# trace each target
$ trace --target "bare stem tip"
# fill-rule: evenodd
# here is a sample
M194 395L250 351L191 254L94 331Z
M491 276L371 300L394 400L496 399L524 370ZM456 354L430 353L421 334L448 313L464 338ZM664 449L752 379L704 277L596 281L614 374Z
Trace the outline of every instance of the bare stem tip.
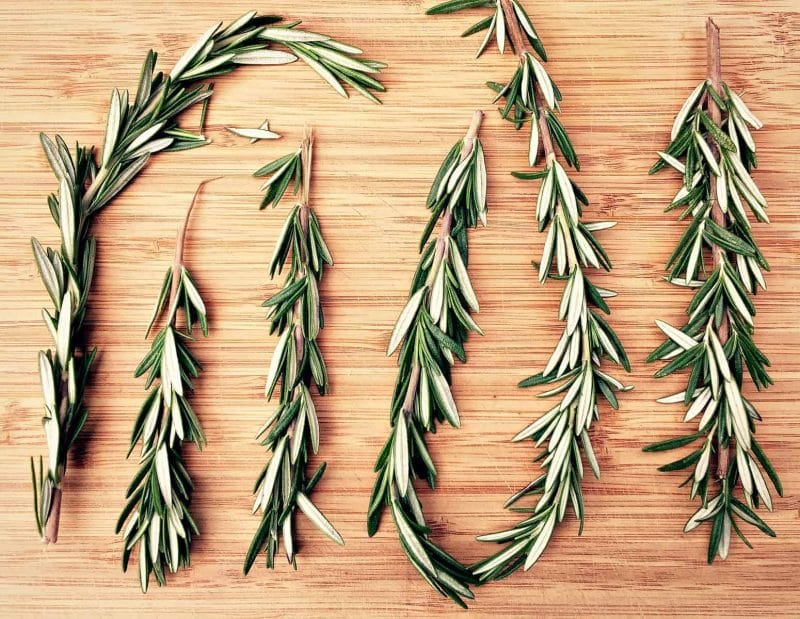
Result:
M311 172L313 149L313 142L314 140L313 129L307 125L304 131L304 137L301 149L301 158L303 177L303 186L302 205L307 206L309 202Z
M467 133L465 137L468 140L472 140L476 138L482 122L484 115L481 110L476 110L473 115L471 123Z

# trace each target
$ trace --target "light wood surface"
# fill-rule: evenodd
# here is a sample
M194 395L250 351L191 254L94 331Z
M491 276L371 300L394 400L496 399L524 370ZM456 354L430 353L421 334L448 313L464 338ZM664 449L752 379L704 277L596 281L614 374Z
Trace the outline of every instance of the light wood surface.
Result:
M515 58L492 51L475 62L478 40L458 38L474 17L425 18L420 0L250 2L12 2L0 2L0 267L3 276L0 310L0 615L221 614L232 616L430 616L457 612L420 579L401 552L390 520L371 541L365 534L365 513L373 480L372 465L386 434L396 362L383 354L417 261L416 244L427 217L423 200L440 160L479 107L489 112L482 132L490 176L490 226L471 235L471 273L483 309L478 319L487 335L468 342L469 363L455 369L455 392L463 422L461 430L443 429L432 441L441 487L422 498L437 541L466 562L490 550L473 537L514 522L501 503L533 475L531 444L510 445L509 438L548 406L515 383L542 368L562 327L555 322L559 285L540 286L530 265L544 242L534 229L533 184L513 179L508 172L526 168L527 139L495 114L484 80L508 78ZM573 518L563 523L536 569L478 590L473 615L692 614L793 615L800 613L800 467L798 290L800 286L800 222L796 190L800 167L800 4L795 0L749 2L526 1L550 55L549 69L564 92L563 117L583 162L579 180L592 202L588 218L614 217L622 225L601 235L616 267L597 281L620 292L611 317L632 359L634 392L624 395L620 412L605 410L594 437L604 478L585 481L586 530L579 539ZM787 494L766 517L779 536L774 540L753 533L753 552L735 540L728 562L705 565L706 530L683 536L682 526L693 510L679 476L656 473L665 456L642 454L641 445L683 432L678 407L656 406L654 399L677 390L685 376L656 382L643 358L659 341L655 318L679 322L691 296L662 282L662 266L684 226L662 210L679 185L673 175L646 176L656 150L665 146L674 113L705 72L704 19L711 12L721 27L724 75L767 125L757 136L761 167L755 177L770 204L771 226L757 225L755 234L772 267L768 293L757 296L757 340L773 363L774 389L753 396L765 420L757 433L782 476ZM144 54L153 46L167 67L212 23L252 8L305 19L308 27L365 47L370 57L387 62L385 104L378 108L357 97L345 102L304 66L244 68L218 82L208 118L211 147L161 156L96 220L100 255L88 322L91 342L102 351L88 399L92 415L68 467L59 544L46 548L35 538L27 458L45 452L35 351L50 344L38 311L48 301L31 257L29 236L53 243L57 237L44 200L55 184L37 141L40 129L89 144L100 144L111 87L134 86ZM317 143L312 197L336 261L321 287L328 320L320 342L330 369L333 394L319 401L323 457L330 467L314 498L348 541L343 549L330 544L306 523L300 523L299 571L258 567L245 579L240 565L258 520L250 514L252 484L266 456L252 436L272 409L262 398L264 374L273 345L259 303L274 290L265 267L286 210L258 212L258 182L249 172L297 146L305 123L316 127ZM174 232L199 180L221 174L227 177L208 187L193 220L186 257L210 307L211 334L194 348L206 367L193 400L210 442L203 454L187 447L189 469L196 481L194 508L202 533L192 548L193 569L169 577L169 586L141 595L135 574L119 570L121 543L112 531L136 463L125 459L129 432L144 393L132 370L149 347L142 334L174 246ZM252 145L223 131L224 126L256 126L266 115L284 140Z

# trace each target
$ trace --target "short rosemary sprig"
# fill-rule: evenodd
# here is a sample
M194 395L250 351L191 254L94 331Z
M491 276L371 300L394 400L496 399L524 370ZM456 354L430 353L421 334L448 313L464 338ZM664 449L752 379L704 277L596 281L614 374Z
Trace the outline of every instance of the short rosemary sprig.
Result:
M340 545L344 544L342 537L308 497L327 469L324 461L309 478L305 475L310 452L317 453L319 445L319 423L311 391L313 384L321 396L328 392L328 375L317 340L324 323L319 287L325 265L332 265L333 261L323 238L318 218L309 204L309 195L313 144L310 132L298 151L258 170L258 176L274 172L267 184L267 193L277 184L284 187L294 180L296 188L302 187L302 200L290 212L276 245L270 265L270 277L280 274L288 258L289 267L283 288L262 304L269 309L270 333L278 332L278 340L267 377L266 394L270 400L280 380L278 408L257 434L257 438L266 435L261 443L271 451L272 457L262 470L254 486L255 501L253 511L262 510L261 522L246 555L244 573L248 573L260 551L266 548L266 566L273 569L275 554L282 540L288 562L296 569L296 553L293 519L298 508L325 534ZM272 202L274 207L282 196L282 192Z
M188 398L194 388L192 380L198 377L201 367L189 348L194 327L199 323L203 336L207 335L206 307L183 260L186 233L192 211L202 187L209 181L204 181L198 187L178 234L173 265L167 271L146 335L166 309L165 325L154 338L150 350L134 372L137 378L147 373L146 388L149 392L135 422L130 442L129 457L140 440L142 445L139 468L126 493L127 503L117 522L116 533L120 533L124 524L122 566L125 572L134 548L139 545L139 573L141 590L146 593L151 573L160 586L166 584L166 570L176 572L179 567L189 567L192 535L198 535L199 531L189 509L193 484L183 462L182 444L191 440L201 450L206 439ZM178 328L178 309L183 311L185 329Z
M749 174L757 165L755 144L750 130L763 126L742 101L722 80L718 27L710 18L707 23L709 76L694 89L674 121L671 143L651 172L668 165L680 173L684 184L666 211L682 208L681 218L692 220L667 264L670 282L697 290L688 310L689 320L679 330L661 321L656 322L668 338L647 360L669 360L655 375L659 378L687 368L690 372L686 390L658 401L686 406L685 423L700 417L697 432L651 445L645 451L665 451L703 442L688 455L661 467L660 471L692 470L685 484L690 484L690 498L700 497L701 505L683 528L686 533L709 521L711 525L707 561L728 557L732 529L750 547L736 519L774 537L776 533L754 512L761 502L771 511L772 503L764 472L779 493L782 497L781 481L754 435L756 421L762 420L751 401L741 394L745 369L758 390L773 384L767 370L769 362L753 341L755 309L749 295L766 286L762 271L770 269L754 240L747 210L760 222L768 223L766 201ZM744 502L734 495L737 485L741 487ZM706 251L711 253L712 261L708 269Z
M585 223L582 218L587 199L556 157L556 144L567 165L578 169L578 159L565 130L555 115L560 94L541 64L528 49L532 37L538 40L528 17L514 0L498 0L498 15L504 15L505 30L519 56L520 66L509 84L495 89L508 100L502 115L519 126L529 121L532 129L529 163L535 166L540 150L544 151L544 169L540 172L514 174L521 178L541 180L536 209L539 232L547 232L542 258L538 268L540 283L552 278L566 282L558 315L566 324L560 340L543 371L521 382L520 387L552 385L541 397L561 397L560 402L514 437L514 441L529 439L544 447L538 459L544 472L507 501L506 508L531 495L540 495L534 507L511 508L524 514L523 519L510 529L479 537L483 541L504 544L503 549L471 567L481 582L503 578L519 568L530 569L545 550L558 523L563 520L570 504L580 522L579 535L583 528L584 514L581 485L584 473L581 451L598 479L600 472L588 432L594 421L599 419L599 404L603 398L615 409L618 405L616 392L631 389L600 369L605 358L629 371L629 362L617 335L602 315L611 313L606 300L616 294L591 283L589 268L611 271L611 262L594 233L615 226L614 222ZM538 42L536 48L543 60L545 53Z
M376 100L370 91L384 89L374 77L384 64L354 59L362 51L323 35L299 29L298 22L278 26L279 17L258 15L252 10L225 27L220 23L209 29L178 61L168 75L156 70L157 54L151 50L144 61L136 94L132 98L126 89L112 92L103 148L98 162L93 148L77 146L73 155L60 135L53 141L42 133L40 141L59 184L59 192L48 197L50 212L61 233L61 249L44 248L33 238L33 252L42 278L55 307L52 313L44 308L42 315L57 349L38 355L45 406L44 427L50 454L46 471L40 458L38 476L31 460L36 521L39 533L47 544L57 542L62 493L61 486L67 463L67 454L88 417L82 397L96 350L86 350L82 330L94 267L96 240L90 232L94 216L137 177L154 153L190 149L210 143L204 136L178 126L177 117L198 103L205 105L213 90L207 79L230 72L242 64L284 64L301 58L343 95L342 82L347 83L372 100ZM272 43L283 44L289 51L269 49Z
M469 586L476 582L469 569L432 542L413 483L416 477L425 478L431 488L435 486L436 471L424 434L435 431L436 422L447 422L457 428L461 423L450 388L451 370L455 357L464 362L466 358L463 346L470 331L483 333L469 314L478 311L478 302L468 275L468 229L486 221L486 172L483 149L477 136L483 114L477 111L465 138L456 143L445 159L431 188L426 206L433 212L420 241L421 261L412 282L409 300L399 317L388 344L388 355L400 348L398 377L393 395L390 418L392 431L375 464L377 476L368 511L368 535L377 533L385 507L389 508L398 531L401 546L413 565L433 588L465 607L463 598L473 599ZM434 227L442 220L438 238L430 240Z

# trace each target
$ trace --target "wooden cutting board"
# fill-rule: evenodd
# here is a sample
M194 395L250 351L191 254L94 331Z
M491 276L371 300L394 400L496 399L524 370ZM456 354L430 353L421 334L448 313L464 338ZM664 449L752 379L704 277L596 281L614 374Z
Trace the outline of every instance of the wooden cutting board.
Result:
M474 57L479 40L458 38L474 16L424 17L429 2L376 0L266 2L154 1L23 3L2 0L0 44L0 267L3 273L0 312L0 613L10 616L218 614L260 616L427 616L455 613L455 607L432 591L405 560L390 521L371 541L365 534L365 513L373 480L372 465L386 434L396 362L383 353L417 261L416 244L427 217L423 199L443 155L464 130L475 107L489 112L483 130L490 177L490 225L471 234L473 282L480 298L484 337L469 340L469 363L454 370L454 389L464 426L444 429L431 441L441 486L422 498L436 541L468 563L490 550L473 536L510 525L515 517L500 508L506 497L534 476L531 444L510 444L509 437L544 411L548 404L514 385L542 368L561 330L555 319L559 285L540 286L529 263L541 253L543 238L534 229L533 183L514 180L508 172L526 169L527 140L494 113L484 81L508 79L515 63L513 54ZM800 614L800 469L799 254L800 6L796 0L749 2L598 1L540 2L526 2L550 55L549 69L565 94L562 118L582 159L580 183L592 202L586 217L619 219L620 226L601 235L616 267L597 281L619 291L611 316L635 366L619 412L604 410L594 435L604 478L585 481L586 530L580 539L572 517L562 525L537 568L478 590L472 614L501 616L612 614ZM779 536L774 540L753 533L754 551L735 541L728 562L706 566L706 531L683 536L682 526L693 510L679 476L656 473L665 456L642 454L641 445L684 432L678 407L655 405L655 399L677 390L686 377L655 381L643 358L659 341L655 318L679 322L691 296L662 282L663 264L685 226L662 211L679 185L673 175L646 176L656 150L665 146L674 114L705 71L704 19L712 11L722 29L724 76L766 123L757 137L761 167L755 178L769 201L772 226L756 225L755 234L772 267L768 293L757 296L757 341L773 362L774 389L753 396L765 420L757 433L782 476L787 494L766 517ZM88 398L91 416L68 470L59 545L45 548L35 539L27 457L45 452L35 351L50 344L38 311L48 302L31 258L29 236L53 243L58 238L44 199L55 183L37 143L39 130L92 145L101 142L109 93L113 87L134 87L145 52L153 46L168 67L209 24L252 8L305 19L307 26L364 47L370 57L388 62L384 106L340 98L304 66L246 68L218 81L208 118L211 147L157 157L137 181L98 218L99 257L88 328L101 357ZM322 424L321 456L330 467L314 498L343 534L348 545L336 548L301 520L299 570L257 568L245 579L240 566L258 519L250 515L251 486L266 457L252 436L273 408L261 396L273 340L258 304L275 290L265 266L289 204L261 213L254 169L297 146L305 123L317 129L313 198L336 261L322 285L327 321L321 344L330 369L333 392L317 404ZM168 587L140 594L136 575L119 570L121 543L112 531L136 463L124 460L130 430L144 392L132 371L148 348L143 331L174 246L174 231L199 180L223 173L226 178L208 187L193 221L186 257L210 307L211 334L195 348L205 367L194 401L210 442L203 454L186 448L197 491L192 506L202 532L192 550L193 569L170 577ZM223 126L257 126L266 116L285 139L252 145L225 132Z

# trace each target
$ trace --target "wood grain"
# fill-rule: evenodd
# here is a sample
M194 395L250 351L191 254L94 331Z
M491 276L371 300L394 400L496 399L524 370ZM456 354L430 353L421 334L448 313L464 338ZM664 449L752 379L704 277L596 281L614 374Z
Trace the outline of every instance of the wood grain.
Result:
M422 498L437 540L466 562L488 552L473 536L513 522L500 507L508 494L532 478L531 445L510 445L509 438L547 406L515 383L543 366L562 327L554 322L559 286L540 287L530 264L544 242L534 229L532 185L509 177L508 171L526 168L526 139L493 113L483 81L510 76L514 57L492 53L473 61L478 41L458 38L472 16L425 18L420 0L261 1L258 10L304 17L308 26L363 46L371 57L389 62L384 106L340 99L304 66L244 69L219 81L209 113L212 147L160 157L98 220L99 258L88 329L101 354L89 400L91 418L68 469L59 544L44 548L35 537L26 458L44 451L35 352L50 343L38 311L47 300L30 255L29 236L52 242L57 237L44 200L55 184L36 140L40 129L86 143L100 143L110 88L134 85L145 50L154 47L168 66L210 23L254 8L247 2L214 3L207 0L25 3L2 0L0 50L0 266L2 278L0 373L0 613L8 616L190 614L393 617L446 615L456 610L425 585L405 560L390 522L370 541L364 525L375 457L385 437L396 362L383 354L417 260L416 243L427 216L422 202L439 162L478 106L489 112L483 131L490 176L490 227L472 234L472 271L486 337L470 339L468 364L455 370L455 392L464 426L437 434L432 446L442 485ZM550 70L565 94L563 117L582 159L581 184L592 202L588 217L615 217L622 225L602 235L616 268L600 281L619 292L611 317L632 358L634 391L624 397L620 412L606 411L594 434L604 479L585 483L587 527L579 539L575 520L565 521L536 569L478 590L472 614L516 616L567 614L798 615L800 539L800 425L797 420L800 380L798 311L800 227L796 189L800 168L800 6L796 0L751 2L572 0L558 3L527 2L551 57ZM712 11L722 30L724 76L762 118L757 181L770 203L771 226L758 225L754 233L772 265L768 293L757 296L757 341L773 362L774 389L753 395L765 420L758 432L787 488L768 519L779 538L753 537L753 552L735 542L728 562L705 565L705 533L680 533L692 509L677 477L657 474L663 456L642 454L642 444L682 432L678 409L653 405L656 398L677 389L683 378L655 382L643 359L659 340L656 317L678 322L690 298L661 281L662 266L684 226L661 212L678 184L669 174L646 177L656 149L664 147L675 111L705 71L704 19ZM266 456L252 436L272 408L262 399L262 384L272 346L259 304L275 288L266 277L266 263L286 210L258 212L258 183L248 173L298 144L305 123L317 129L313 199L337 262L322 286L328 322L321 340L334 392L318 404L322 425L322 454L330 469L314 496L348 541L340 550L303 523L298 573L283 565L241 576L242 559L257 522L249 513L251 485ZM203 454L186 449L197 489L194 504L202 534L193 549L193 569L170 577L168 587L140 594L136 577L119 569L120 541L112 531L136 462L124 460L131 425L144 393L132 370L148 348L142 331L174 246L174 232L199 180L222 174L197 207L186 255L211 309L211 336L195 348L206 369L194 400L210 442ZM267 116L284 141L251 145L224 132L224 125L254 126Z

